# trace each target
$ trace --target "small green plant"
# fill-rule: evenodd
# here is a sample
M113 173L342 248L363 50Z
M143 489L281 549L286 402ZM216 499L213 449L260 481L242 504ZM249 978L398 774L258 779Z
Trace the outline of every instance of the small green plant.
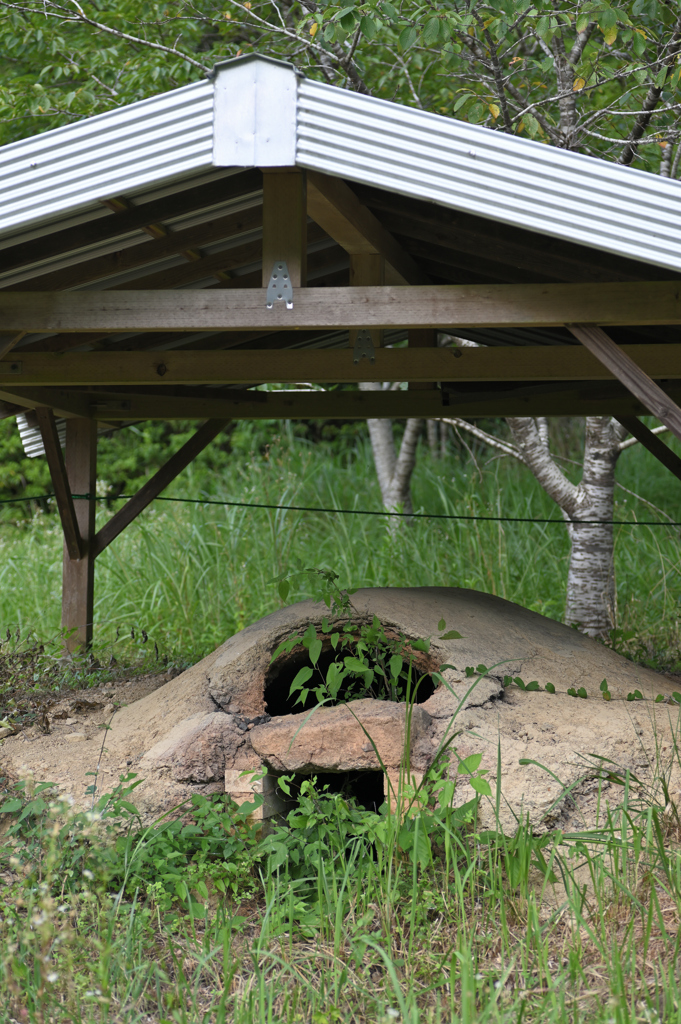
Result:
M601 693L604 700L609 701L612 699L611 694L608 688L607 679L603 679L599 687Z
M332 614L321 621L321 637L314 624L310 623L304 633L290 636L279 645L272 655L271 663L300 646L307 651L310 663L300 668L290 686L289 697L296 695L296 703L306 707L312 698L317 704L331 704L369 697L399 702L416 700L419 688L429 673L415 673L415 659L418 654L428 655L431 638L410 639L403 633L389 634L376 615L369 623L363 621L349 598L356 591L341 589L338 584L339 575L329 570L309 569L304 572L319 584L320 596ZM291 578L302 574L296 573L275 578L282 601L287 599ZM461 635L454 630L446 631L446 621L439 620L440 640L460 639ZM325 670L319 662L325 646L334 654ZM440 681L440 673L451 666L443 665L432 676Z

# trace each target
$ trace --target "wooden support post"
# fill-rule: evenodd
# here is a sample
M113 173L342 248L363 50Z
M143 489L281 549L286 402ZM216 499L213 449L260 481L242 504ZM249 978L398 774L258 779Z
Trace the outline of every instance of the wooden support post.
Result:
M93 628L94 581L94 554L92 547L95 525L97 421L85 418L74 418L66 421L66 439L65 464L71 494L90 494L89 500L77 499L73 501L81 542L81 558L72 557L65 543L63 562L62 605L62 627L71 633L67 640L67 648L72 651L89 646L92 642Z
M98 532L94 538L93 547L93 557L98 556L169 484L210 442L224 427L229 420L213 419L205 422L202 426L157 472Z
M382 255L375 253L351 253L349 263L349 283L351 287L372 286L379 286L384 284L385 270L385 261ZM369 331L374 348L382 348L383 340L383 331L379 328L364 328ZM355 329L349 331L349 346L354 349L359 331Z
M665 393L609 336L602 328L584 324L568 324L569 330L628 389L655 416L670 429L677 438L681 439L681 409Z
M434 329L413 329L408 332L408 343L410 348L432 348L437 347L437 336L438 332ZM435 382L409 382L408 386L408 390L430 390L435 389Z
M636 416L617 416L616 419L657 459L678 478L681 479L681 459L644 424Z
M70 559L77 560L81 559L82 549L81 534L72 496L72 491L68 477L52 408L40 406L35 410L42 437L64 536L65 551Z
M305 287L307 270L307 216L305 171L286 169L263 170L263 231L262 254L262 285L267 287L276 260L286 261L293 288Z

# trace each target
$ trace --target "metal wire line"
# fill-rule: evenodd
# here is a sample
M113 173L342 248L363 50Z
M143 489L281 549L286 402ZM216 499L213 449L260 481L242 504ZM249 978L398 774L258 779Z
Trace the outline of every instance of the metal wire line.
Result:
M250 508L257 509L324 513L345 515L386 516L411 519L431 519L548 524L642 526L681 527L681 522L640 520L597 520L593 519L581 520L566 520L557 518L496 516L484 516L468 514L456 514L408 512L331 508L219 500L204 498L187 498L158 496L151 500L158 501ZM118 495L114 498L100 497L87 494L71 494L73 500L93 500L97 501L130 500L134 495ZM16 503L34 500L44 500L55 498L54 494L24 496L20 498L0 499L0 504Z

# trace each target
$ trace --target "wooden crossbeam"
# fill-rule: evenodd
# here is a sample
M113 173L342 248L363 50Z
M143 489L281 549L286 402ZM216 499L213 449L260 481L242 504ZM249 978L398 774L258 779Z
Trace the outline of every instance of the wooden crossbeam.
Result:
M375 327L438 328L453 331L460 327L548 327L579 323L609 325L681 323L681 294L676 282L655 282L595 284L456 285L308 288L295 289L293 310L280 303L267 310L265 289L230 288L214 290L69 292L65 293L0 293L0 331L21 330L34 332L95 331L114 333L126 331L253 330Z
M66 548L70 559L79 560L82 554L82 543L69 481L52 409L38 406L35 410L42 437L53 487L61 520Z
M386 263L386 280L391 284L429 284L428 277L368 208L362 204L349 186L341 179L310 171L307 175L307 209L310 216L319 225L352 256L373 254L383 257Z
M616 416L615 418L660 462L678 478L681 479L681 459L655 434L635 416Z
M436 348L376 349L374 363L364 359L355 365L352 351L346 348L333 349L192 351L95 352L58 354L50 353L27 353L14 361L0 362L0 387L7 390L29 386L179 385L317 382L322 383L372 381L556 381L611 380L615 374L582 346L511 346L491 348ZM621 346L618 350L636 363L651 377L661 379L681 379L681 345L650 345Z
M0 400L34 407L39 403L58 404L72 415L88 415L100 422L110 423L154 419L159 420L217 418L267 420L294 419L311 420L315 419L354 420L372 418L438 418L444 414L473 418L496 416L549 416L582 415L638 416L647 413L645 407L616 382L598 383L541 385L500 390L443 392L439 390L369 392L352 390L327 392L316 391L235 392L206 391L202 394L166 395L151 391L100 391L88 393L85 389L31 388L17 392L0 391ZM669 384L670 399L681 400L681 384Z
M228 421L223 419L215 420L211 419L205 422L199 429L140 489L95 535L93 543L93 554L96 558L175 478L224 428Z
M677 438L681 439L681 410L649 376L642 363L626 351L623 346L619 346L600 328L582 324L571 324L568 328L594 356L642 402L647 409L671 430Z

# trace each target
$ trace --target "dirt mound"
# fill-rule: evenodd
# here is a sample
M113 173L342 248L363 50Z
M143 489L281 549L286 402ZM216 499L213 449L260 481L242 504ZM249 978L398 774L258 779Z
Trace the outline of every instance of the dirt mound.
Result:
M441 687L421 705L423 723L419 769L423 767L423 743L435 752L461 703L455 727L459 757L480 751L491 780L496 779L498 751L502 770L502 815L507 828L522 814L529 814L536 829L594 822L593 767L601 756L651 783L656 770L672 763L673 733L679 716L675 704L653 702L658 693L668 699L679 683L630 662L608 648L560 624L501 599L481 593L452 588L362 590L351 601L363 619L376 614L386 626L413 638L433 636L427 671L444 662L458 667L447 671L448 688ZM307 601L275 612L227 640L220 648L181 675L118 707L119 692L113 697L87 690L79 697L98 705L60 718L51 713L49 735L34 729L6 738L0 746L0 762L6 773L32 772L38 778L51 781L80 802L99 764L99 792L111 789L123 772L135 771L146 780L136 792L136 801L151 817L193 792L214 792L244 790L241 773L264 764L273 772L282 760L281 751L268 757L268 726L273 740L289 729L292 752L303 733L268 715L268 700L284 682L270 664L272 652L285 636L329 614L326 607ZM505 674L556 686L556 694L501 686ZM467 697L470 681L463 670L483 663L489 672ZM463 634L462 640L439 641L438 620ZM598 687L605 677L613 699L606 704ZM566 695L568 687L585 688L588 700ZM637 688L647 700L628 703L626 696ZM678 797L679 779L669 767L673 797ZM458 789L459 802L472 795L463 782ZM307 749L303 762L309 772L316 762ZM305 741L310 748L314 720L305 727ZM483 822L491 823L492 807L482 807ZM319 766L329 763L320 738ZM366 769L375 768L373 749L369 746ZM250 743L252 730L257 729L257 744ZM105 736L100 726L111 722ZM450 770L456 776L455 758Z

